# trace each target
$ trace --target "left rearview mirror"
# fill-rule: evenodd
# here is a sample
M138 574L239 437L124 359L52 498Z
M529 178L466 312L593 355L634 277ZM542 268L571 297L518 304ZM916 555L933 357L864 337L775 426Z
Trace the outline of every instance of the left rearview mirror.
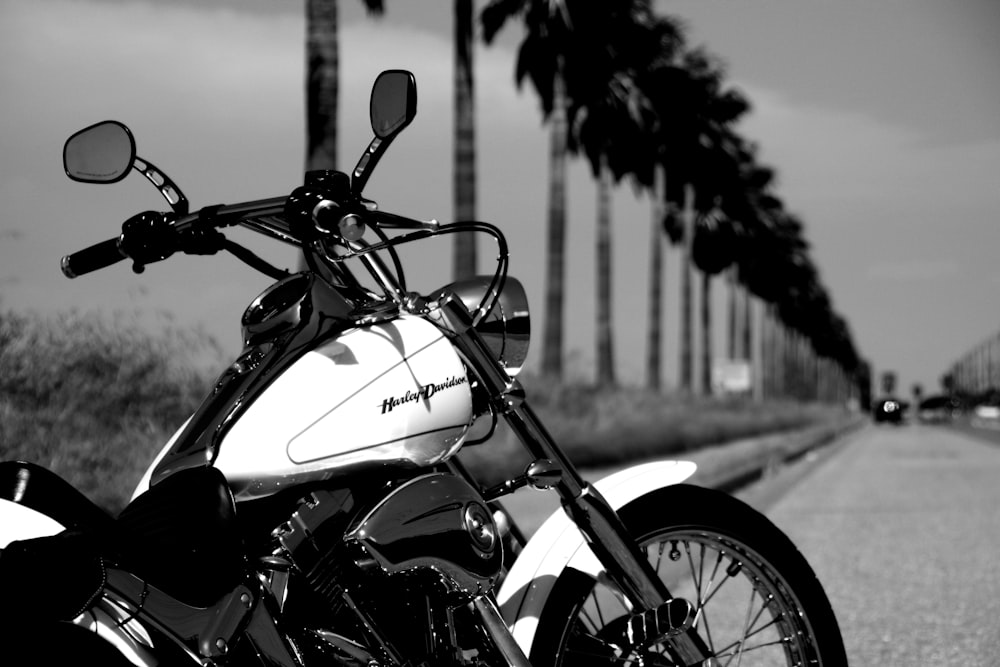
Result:
M103 121L79 131L71 136L64 145L63 158L65 171L68 177L77 181L91 183L113 183L123 179L128 173L136 157L135 141L130 130L123 124L117 121Z

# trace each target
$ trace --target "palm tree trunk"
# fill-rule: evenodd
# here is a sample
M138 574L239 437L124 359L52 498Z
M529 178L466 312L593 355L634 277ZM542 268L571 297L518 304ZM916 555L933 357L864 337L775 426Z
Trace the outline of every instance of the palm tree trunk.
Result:
M764 344L766 355L763 365L766 377L766 389L765 396L769 399L782 399L780 381L782 365L781 354L780 328L774 305L766 302L763 309L766 326L766 339Z
M712 380L713 344L711 313L711 274L703 271L701 275L701 323L702 343L701 350L702 354L701 373L701 394L709 397L712 393Z
M737 309L738 305L737 301L738 289L736 278L736 266L734 265L727 270L728 295L727 342L727 356L730 361L734 361L738 358L737 347L737 324L738 316Z
M750 363L752 383L752 397L759 402L764 399L764 343L766 332L762 304L744 286L744 295L746 302L746 306L744 322L744 348L746 356ZM756 323L754 330L756 335L755 339L749 330Z
M757 364L757 370L760 376L759 384L760 388L759 398L763 400L771 398L771 358L772 352L771 347L772 332L768 305L762 301L759 308L760 316L760 329L759 356Z
M612 386L616 384L614 365L612 310L611 206L610 199L612 185L610 169L606 166L606 158L602 157L597 190L598 194L596 231L596 323L597 383L601 386Z
M752 312L753 304L752 297L749 290L745 286L741 286L741 291L743 298L743 316L741 322L741 336L743 357L748 360L753 359L753 342L752 338L753 324L753 316Z
M454 151L453 176L454 198L454 219L458 221L474 220L476 216L476 184L473 49L473 0L454 0L455 33L454 130ZM453 278L457 280L474 276L477 271L477 257L474 233L465 232L454 235Z
M563 319L565 267L566 203L566 155L567 133L566 103L564 85L561 75L557 73L554 78L553 109L551 116L550 155L550 174L548 204L548 236L544 325L542 359L542 374L558 379L562 378Z
M307 137L306 170L337 169L337 119L339 88L338 77L339 58L337 2L326 0L306 0L306 59L307 63L306 100L306 131Z
M650 267L648 301L646 384L649 389L659 391L662 386L661 350L662 340L662 284L664 269L663 217L665 212L666 192L665 186L666 174L665 168L655 168L652 201L652 217L650 247Z
M694 191L692 185L686 184L684 190L683 227L681 281L681 315L680 366L679 386L682 392L690 393L693 388L693 341L692 318L692 290L691 279L692 265L691 250L694 228Z

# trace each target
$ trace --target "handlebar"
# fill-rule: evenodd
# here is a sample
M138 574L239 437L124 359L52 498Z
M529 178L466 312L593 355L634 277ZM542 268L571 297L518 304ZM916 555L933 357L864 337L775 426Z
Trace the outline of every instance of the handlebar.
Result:
M367 255L368 251L354 245L363 233L366 224L371 225L382 241L369 249L392 248L402 237L390 241L380 230L407 231L406 240L414 240L442 232L454 225L442 225L436 220L422 221L378 210L374 203L343 192L335 177L308 182L288 196L224 205L207 206L196 212L177 217L172 213L145 212L123 223L121 235L61 258L61 268L64 275L73 278L104 268L127 258L133 260L133 270L140 273L145 265L167 258L177 250L190 254L210 254L224 248L255 268L271 275L284 273L260 260L251 262L246 258L251 252L233 252L235 244L227 241L217 230L238 224L251 230L300 247L320 239L338 240L351 249L350 256ZM392 250L397 273L402 273Z
M61 270L66 277L73 278L101 269L116 263L126 258L120 247L121 237L115 237L63 257L61 261Z
M61 259L61 270L66 277L73 278L104 268L127 258L134 259L137 272L145 264L164 259L179 248L186 249L180 241L182 236L214 231L218 228L242 224L253 219L282 214L286 196L231 205L208 206L194 213L174 219L168 214L149 212L138 214L123 223L121 235L65 256ZM272 221L251 225L255 230L275 236L287 241L294 240L288 233L287 226L277 225Z

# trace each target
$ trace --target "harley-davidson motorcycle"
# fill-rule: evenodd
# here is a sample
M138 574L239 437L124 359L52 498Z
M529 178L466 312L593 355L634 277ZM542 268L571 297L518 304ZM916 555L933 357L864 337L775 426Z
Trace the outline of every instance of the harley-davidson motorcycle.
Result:
M528 351L528 313L523 287L508 275L508 248L499 228L483 222L437 223L385 212L361 193L387 146L416 116L416 83L411 73L394 69L377 77L369 105L374 136L352 173L309 172L303 185L285 196L191 211L179 187L152 163L137 156L133 134L121 123L106 120L76 133L64 145L64 167L69 178L88 183L116 183L134 169L151 181L170 204L170 212L143 212L125 221L120 235L62 258L62 272L71 279L127 259L136 272L177 252L209 255L224 249L277 281L252 300L242 317L243 352L224 371L200 407L159 452L123 512L113 518L52 472L24 460L0 463L0 547L6 634L0 652L23 641L11 628L68 628L86 641L72 651L85 662L112 654L136 665L262 665L278 667L409 665L845 665L846 657L837 621L819 580L791 541L763 516L726 494L683 483L696 469L689 461L641 463L591 484L584 480L535 415L516 376ZM457 232L485 233L499 246L496 271L422 295L408 290L397 246ZM494 485L479 483L456 455L462 447L486 447L501 417L527 450L531 462L521 474ZM557 493L563 507L526 540L500 498L529 487ZM290 274L228 238L220 230L237 225L301 249L305 270ZM46 631L22 649L47 665Z

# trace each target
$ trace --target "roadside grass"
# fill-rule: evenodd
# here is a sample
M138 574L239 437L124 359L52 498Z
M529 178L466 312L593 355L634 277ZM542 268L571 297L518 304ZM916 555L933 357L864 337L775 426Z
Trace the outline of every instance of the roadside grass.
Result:
M748 397L697 397L671 393L651 393L639 388L605 388L576 384L555 383L529 375L522 380L535 412L575 466L583 468L605 467L661 457L683 457L683 453L719 443L843 420L849 414L843 406L792 401L756 401ZM488 443L464 448L459 454L464 465L480 479L491 485L522 471L531 459L516 438L503 426L498 426L498 436Z
M70 313L51 318L0 311L0 460L18 459L32 461L53 470L100 505L115 513L124 507L143 472L160 448L205 397L226 361L208 335L166 328L152 335L133 322ZM718 442L815 424L844 416L843 409L825 405L788 402L757 403L746 399L710 399L652 394L637 388L601 389L578 383L557 384L530 375L522 378L532 404L546 427L576 465L583 467L609 465L659 456L672 456ZM522 471L529 457L502 425L491 442L463 449L458 457L484 483L491 484ZM195 364L194 358L207 355L216 362Z
M0 460L18 459L34 462L53 470L99 504L114 512L123 508L145 468L160 447L199 404L216 374L195 370L194 355L213 347L207 336L166 329L154 336L145 332L135 323L72 313L49 318L0 312Z

